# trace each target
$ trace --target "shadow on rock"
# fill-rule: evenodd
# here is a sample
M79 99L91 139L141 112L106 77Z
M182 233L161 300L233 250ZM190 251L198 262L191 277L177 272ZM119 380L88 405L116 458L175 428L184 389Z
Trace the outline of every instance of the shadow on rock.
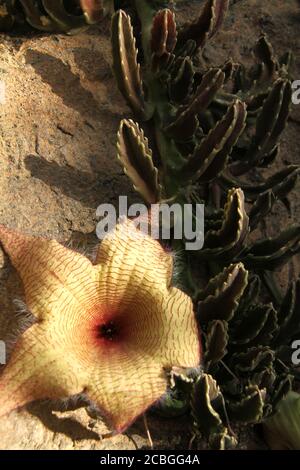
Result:
M66 402L34 402L26 407L27 411L32 415L40 419L41 422L50 430L55 433L61 433L74 440L101 440L99 434L86 427L74 418L70 417L59 417L53 413L56 412L61 412L74 411L87 406L88 402L83 398L80 397L75 400L70 400Z
M70 66L59 59L43 52L30 49L26 53L26 62L32 66L39 75L40 75L44 82L49 84L54 93L61 97L66 106L72 108L83 116L87 118L95 119L96 115L101 113L100 107L90 91L86 90L81 84L79 76L75 75L72 71Z
M107 187L107 193L110 194L113 183L117 177L107 176L107 178L98 178L90 173L82 171L70 166L61 166L55 162L50 162L40 156L28 155L25 159L25 165L28 171L30 171L32 177L39 179L49 186L61 190L66 196L78 201L85 206L89 208L96 208L101 202L99 199L99 194L103 194L103 188Z

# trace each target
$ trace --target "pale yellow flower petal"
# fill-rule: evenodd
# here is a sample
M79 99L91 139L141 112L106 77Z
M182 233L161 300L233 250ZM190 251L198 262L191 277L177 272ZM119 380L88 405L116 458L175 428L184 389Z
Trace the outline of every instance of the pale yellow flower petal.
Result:
M35 324L22 335L15 348L9 361L9 365L5 368L1 376L0 383L0 416L5 414L32 401L40 399L63 398L82 392L82 386L80 383L80 375L75 374L78 369L76 362L72 363L71 358L65 353L56 339L50 335L43 324Z
M80 254L66 248L54 240L48 240L43 238L27 236L0 226L0 240L12 263L20 275L23 282L26 295L26 303L33 314L38 318L44 319L55 314L62 314L65 307L84 305L92 299L95 295L97 280L99 276L99 268L95 268L87 258Z
M172 255L164 250L158 242L141 234L130 221L116 227L114 233L103 241L97 257L98 265L93 265L84 257L50 240L25 236L0 227L0 239L23 280L28 306L40 321L23 334L0 380L0 414L38 398L59 398L85 391L98 405L117 431L121 431L163 394L167 388L171 367L187 368L199 366L201 353L197 327L191 299L180 290L170 287L173 264Z
M110 361L105 361L106 368L103 363L100 368L94 370L92 375L93 379L90 384L86 389L87 394L99 407L111 427L118 432L121 432L129 426L132 422L156 401L161 397L166 390L168 381L167 375L159 363L133 351L124 349L120 356L111 356Z
M114 231L102 241L97 256L96 262L101 264L102 268L102 276L101 291L105 292L105 297L116 306L124 301L127 303L135 299L141 289L143 293L154 293L158 291L165 291L170 284L173 271L173 258L170 252L163 249L159 242L137 230L133 222L127 221L121 224L117 225Z

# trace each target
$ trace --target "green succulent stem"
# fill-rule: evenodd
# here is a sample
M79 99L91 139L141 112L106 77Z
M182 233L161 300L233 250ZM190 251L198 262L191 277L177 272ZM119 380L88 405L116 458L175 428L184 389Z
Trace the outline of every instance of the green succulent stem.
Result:
M281 305L281 304L283 300L283 296L275 280L272 272L270 271L263 271L262 275L262 279L264 283L264 284L271 296L274 304L277 306Z
M142 28L142 42L143 48L146 64L149 64L151 60L151 33L153 17L156 11L148 0L135 0L135 5L136 11L140 19Z
M148 100L154 107L153 115L151 119L151 125L153 126L156 145L158 151L164 190L163 199L169 201L171 205L176 204L184 205L187 201L188 187L183 192L178 176L180 173L179 169L183 166L185 160L177 149L174 141L164 132L163 128L167 120L175 114L175 108L171 105L166 88L161 86L161 77L152 70L151 32L153 25L153 18L158 9L153 7L148 0L135 0L136 10L141 23L141 38L144 56L144 69L145 81L147 88ZM195 288L189 266L182 277L182 281L187 292L193 293ZM172 240L172 248L179 252L184 252L184 246L182 241Z
M151 32L153 24L153 18L157 10L150 4L149 0L136 0L135 3L137 12L141 22L142 36L142 43L144 55L144 64L148 96L148 101L154 105L154 111L152 119L154 127L157 146L162 167L162 172L165 178L164 185L166 194L164 198L176 198L173 202L182 203L186 202L179 193L179 181L176 181L175 174L178 169L183 165L185 160L177 149L174 142L170 139L162 129L167 117L174 115L174 110L171 104L165 88L161 86L160 77L151 70L152 63L151 42Z

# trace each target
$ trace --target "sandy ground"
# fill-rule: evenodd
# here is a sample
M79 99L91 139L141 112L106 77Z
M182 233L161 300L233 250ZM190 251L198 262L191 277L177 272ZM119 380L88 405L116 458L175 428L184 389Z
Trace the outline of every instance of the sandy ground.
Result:
M29 37L0 36L0 80L5 84L6 99L0 106L0 223L35 234L51 236L66 241L75 231L75 238L81 241L88 234L94 232L96 220L95 213L97 206L104 202L116 202L118 194L129 194L133 200L135 195L116 161L116 132L121 118L130 114L117 90L111 70L111 57L108 22L77 36L49 35L33 35ZM0 449L132 449L146 447L148 443L141 419L130 429L129 434L102 441L100 436L107 431L101 420L90 417L84 408L74 410L79 404L71 404L69 411L55 411L49 403L35 405L0 419ZM220 64L229 56L249 62L251 58L251 48L261 33L267 33L279 55L292 48L296 58L295 79L300 79L300 43L298 37L300 21L300 6L296 0L237 0L232 3L224 29L206 48L205 56L209 63ZM0 259L0 338L6 339L19 326L14 301L24 297L18 277L2 253ZM182 430L186 425L183 420L161 421L150 417L149 424L156 448L186 448L190 435L182 436ZM277 166L289 163L300 163L299 146L300 105L292 108L292 119L283 139ZM180 19L191 17L199 8L201 1L181 6ZM300 220L299 185L292 196L292 219ZM288 222L285 210L280 205L276 210L282 227ZM278 223L269 226L270 233L278 232ZM299 270L297 259L293 265L295 271ZM250 447L257 446L252 441Z

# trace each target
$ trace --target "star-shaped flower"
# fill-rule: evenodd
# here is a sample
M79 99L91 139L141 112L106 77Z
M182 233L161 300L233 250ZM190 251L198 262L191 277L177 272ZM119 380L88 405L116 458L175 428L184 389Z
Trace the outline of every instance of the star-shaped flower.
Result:
M96 403L116 431L121 432L138 416L164 394L168 385L168 374L173 367L188 368L198 366L200 361L200 346L197 327L191 299L177 288L171 287L173 264L172 255L164 250L158 242L138 231L131 221L116 226L115 230L102 241L94 264L84 256L65 247L55 241L23 235L0 226L0 240L23 281L27 306L37 320L20 338L0 379L0 416L31 401L47 398L62 398L83 392Z

